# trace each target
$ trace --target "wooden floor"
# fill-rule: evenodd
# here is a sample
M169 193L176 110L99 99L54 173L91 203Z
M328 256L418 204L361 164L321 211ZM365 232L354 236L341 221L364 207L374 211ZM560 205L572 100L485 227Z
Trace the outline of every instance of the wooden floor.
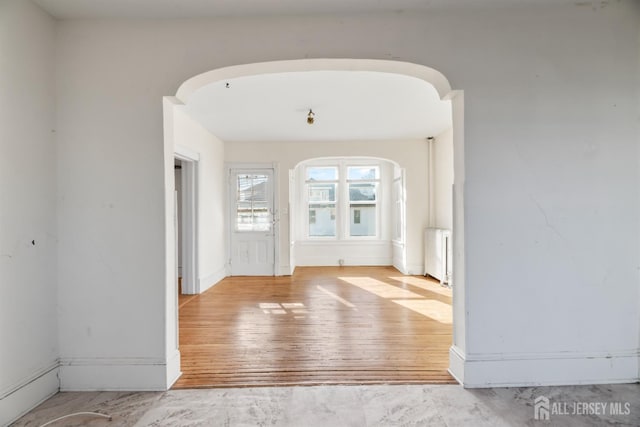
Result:
M292 277L228 277L201 295L179 297L179 327L183 374L173 388L232 387L274 385L409 383L455 383L447 371L452 332L451 291L435 281L419 276L404 276L392 267L298 267Z

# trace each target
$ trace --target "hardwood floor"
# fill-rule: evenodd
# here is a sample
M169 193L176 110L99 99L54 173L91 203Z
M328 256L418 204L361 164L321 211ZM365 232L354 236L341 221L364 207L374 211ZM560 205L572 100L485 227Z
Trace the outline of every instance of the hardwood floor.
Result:
M181 297L179 303L179 327L183 374L173 388L197 388L234 386L401 383L456 383L447 371L452 332L451 291L435 281L419 276L404 276L392 267L298 267L292 277L228 277L201 295Z

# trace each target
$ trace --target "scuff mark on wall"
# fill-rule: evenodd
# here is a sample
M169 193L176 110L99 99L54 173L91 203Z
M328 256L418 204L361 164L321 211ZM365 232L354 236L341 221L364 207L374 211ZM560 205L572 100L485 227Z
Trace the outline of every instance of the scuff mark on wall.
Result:
M545 222L546 227L553 231L557 236L563 240L565 240L564 237L550 221L548 216L545 210L542 206L533 196L529 194L529 198L534 204L537 208L543 217Z

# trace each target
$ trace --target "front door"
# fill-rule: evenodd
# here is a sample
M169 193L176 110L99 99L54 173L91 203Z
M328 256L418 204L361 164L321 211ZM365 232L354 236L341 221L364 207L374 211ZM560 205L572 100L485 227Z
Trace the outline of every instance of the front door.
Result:
M230 179L231 211L231 276L274 276L274 257L275 253L274 242L274 236L275 218L274 214L273 169L231 169Z

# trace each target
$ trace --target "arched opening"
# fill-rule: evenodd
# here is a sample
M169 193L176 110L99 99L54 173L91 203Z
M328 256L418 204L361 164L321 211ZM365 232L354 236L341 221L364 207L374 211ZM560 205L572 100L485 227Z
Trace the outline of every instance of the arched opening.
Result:
M449 370L456 379L463 381L463 360L465 337L464 289L465 285L464 274L464 108L463 92L452 90L446 78L439 72L426 66L396 61L345 59L307 59L305 60L281 61L234 66L211 71L191 78L181 85L175 97L166 97L164 102L165 110L165 174L167 191L166 252L167 263L166 278L166 319L167 383L172 384L180 374L180 355L177 337L177 294L174 280L175 258L175 235L171 218L173 195L173 163L176 141L175 117L187 111L191 102L197 99L198 91L203 88L215 84L228 86L227 82L235 79L262 75L319 71L368 72L386 73L392 75L410 77L426 83L436 91L439 99L451 102L451 134L453 165L453 183L451 192L452 208L451 227L453 231L451 239L453 264L452 278L453 288L453 344L451 348ZM287 217L288 224L280 223L280 229L289 228L288 233L297 232L291 228L294 222L288 217L291 200L284 197L294 176L285 177L283 172L277 184L280 189L280 219ZM291 260L287 268L294 269L297 260L290 258L296 253L289 240L283 236L277 249L281 258ZM404 272L418 274L422 272L412 271L406 260L406 251L393 259L394 265L398 257L403 264ZM303 158L295 161L290 158L279 168L294 170ZM427 224L433 226L433 202L431 192L429 196L429 217ZM409 237L419 242L424 237L413 234ZM209 281L219 276L225 272L209 275ZM338 154L349 155L348 149ZM278 274L289 274L281 269ZM429 162L435 157L431 154Z

